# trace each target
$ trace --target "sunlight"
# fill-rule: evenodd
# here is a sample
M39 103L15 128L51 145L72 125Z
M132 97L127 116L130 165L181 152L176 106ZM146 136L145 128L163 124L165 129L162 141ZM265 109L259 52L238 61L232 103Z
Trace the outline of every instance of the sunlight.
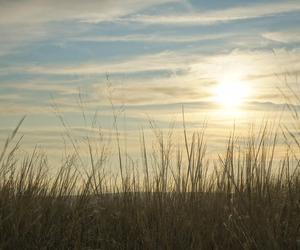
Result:
M214 101L220 105L222 106L222 108L228 111L237 111L249 95L249 89L245 82L244 82L237 78L231 77L225 77L222 79L220 79L218 84L214 90Z

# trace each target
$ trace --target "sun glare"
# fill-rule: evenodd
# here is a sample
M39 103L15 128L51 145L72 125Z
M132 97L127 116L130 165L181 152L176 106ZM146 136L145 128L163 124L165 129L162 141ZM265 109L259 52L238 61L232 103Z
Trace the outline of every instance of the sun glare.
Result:
M238 109L242 104L245 100L249 93L249 89L247 88L246 84L241 81L237 79L222 79L224 80L220 80L220 81L215 89L215 102L222 106L224 109L231 110L233 111Z

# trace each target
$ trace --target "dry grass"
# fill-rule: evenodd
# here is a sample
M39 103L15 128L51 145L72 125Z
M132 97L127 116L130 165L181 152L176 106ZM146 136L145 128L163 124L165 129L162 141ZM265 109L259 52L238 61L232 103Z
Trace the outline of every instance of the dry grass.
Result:
M56 175L50 174L46 156L35 151L21 161L18 157L19 140L14 144L22 120L3 147L0 161L0 249L186 249L297 249L296 243L300 238L300 183L299 166L300 162L293 149L287 145L287 154L279 161L274 160L277 144L278 132L273 132L266 124L258 134L250 136L245 144L239 144L234 135L229 138L225 154L212 164L208 164L205 154L206 147L204 132L195 133L189 137L184 127L185 150L177 150L172 143L171 134L165 135L152 125L157 142L154 152L149 153L144 134L141 135L141 146L142 164L138 166L124 155L118 142L119 175L114 179L105 172L105 146L95 149L87 142L90 162L83 173L79 168L80 155L73 141L74 154L66 156L63 164ZM286 137L298 142L298 137L288 130L284 130Z

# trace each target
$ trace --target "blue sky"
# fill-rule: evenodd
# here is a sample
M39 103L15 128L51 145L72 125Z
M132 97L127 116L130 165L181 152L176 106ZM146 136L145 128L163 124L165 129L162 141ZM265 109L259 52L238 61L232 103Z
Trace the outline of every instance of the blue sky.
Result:
M0 138L4 138L22 115L28 115L23 127L26 143L32 146L37 143L50 148L56 148L58 139L63 131L53 109L53 105L57 106L71 126L78 129L86 128L78 104L78 91L82 92L87 113L92 114L95 110L99 110L101 126L109 132L112 128L111 100L116 108L123 105L122 116L126 116L126 122L120 121L121 126L131 139L133 144L141 127L147 127L149 118L156 120L164 130L172 120L180 120L181 107L184 103L189 127L196 128L205 119L212 124L209 133L214 134L216 142L224 134L221 129L226 129L235 120L239 120L244 128L254 119L275 117L282 111L284 100L277 88L284 88L285 80L294 87L298 84L296 76L300 71L300 0L288 1L187 1L157 0L147 1L127 0L105 1L26 0L22 1L8 0L0 0ZM237 114L227 116L225 110L215 99L215 91L224 79L233 76L238 85L247 85L249 92L243 99Z

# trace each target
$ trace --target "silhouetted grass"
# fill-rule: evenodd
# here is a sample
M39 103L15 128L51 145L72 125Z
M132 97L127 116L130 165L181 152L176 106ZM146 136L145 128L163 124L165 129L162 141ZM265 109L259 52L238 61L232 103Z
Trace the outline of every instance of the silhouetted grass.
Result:
M24 159L20 160L17 153L19 142L12 144L21 125L22 120L5 144L0 157L0 249L186 249L297 249L297 242L300 238L300 189L299 160L296 153L299 149L287 144L285 156L279 161L275 160L278 132L273 132L268 125L263 126L259 133L252 133L244 144L239 143L233 133L226 146L226 153L220 155L218 160L209 164L205 155L206 146L204 132L193 133L190 137L184 125L184 150L179 150L173 145L170 134L165 135L151 123L157 143L154 151L150 153L143 132L141 136L141 150L142 164L138 165L122 152L116 126L119 175L114 178L105 171L106 145L94 149L87 136L87 144L90 164L83 169L79 168L82 164L79 151L71 136L67 134L74 149L74 154L66 156L56 175L50 174L47 157L36 150ZM299 138L286 128L284 134L287 140L291 139L298 143Z

